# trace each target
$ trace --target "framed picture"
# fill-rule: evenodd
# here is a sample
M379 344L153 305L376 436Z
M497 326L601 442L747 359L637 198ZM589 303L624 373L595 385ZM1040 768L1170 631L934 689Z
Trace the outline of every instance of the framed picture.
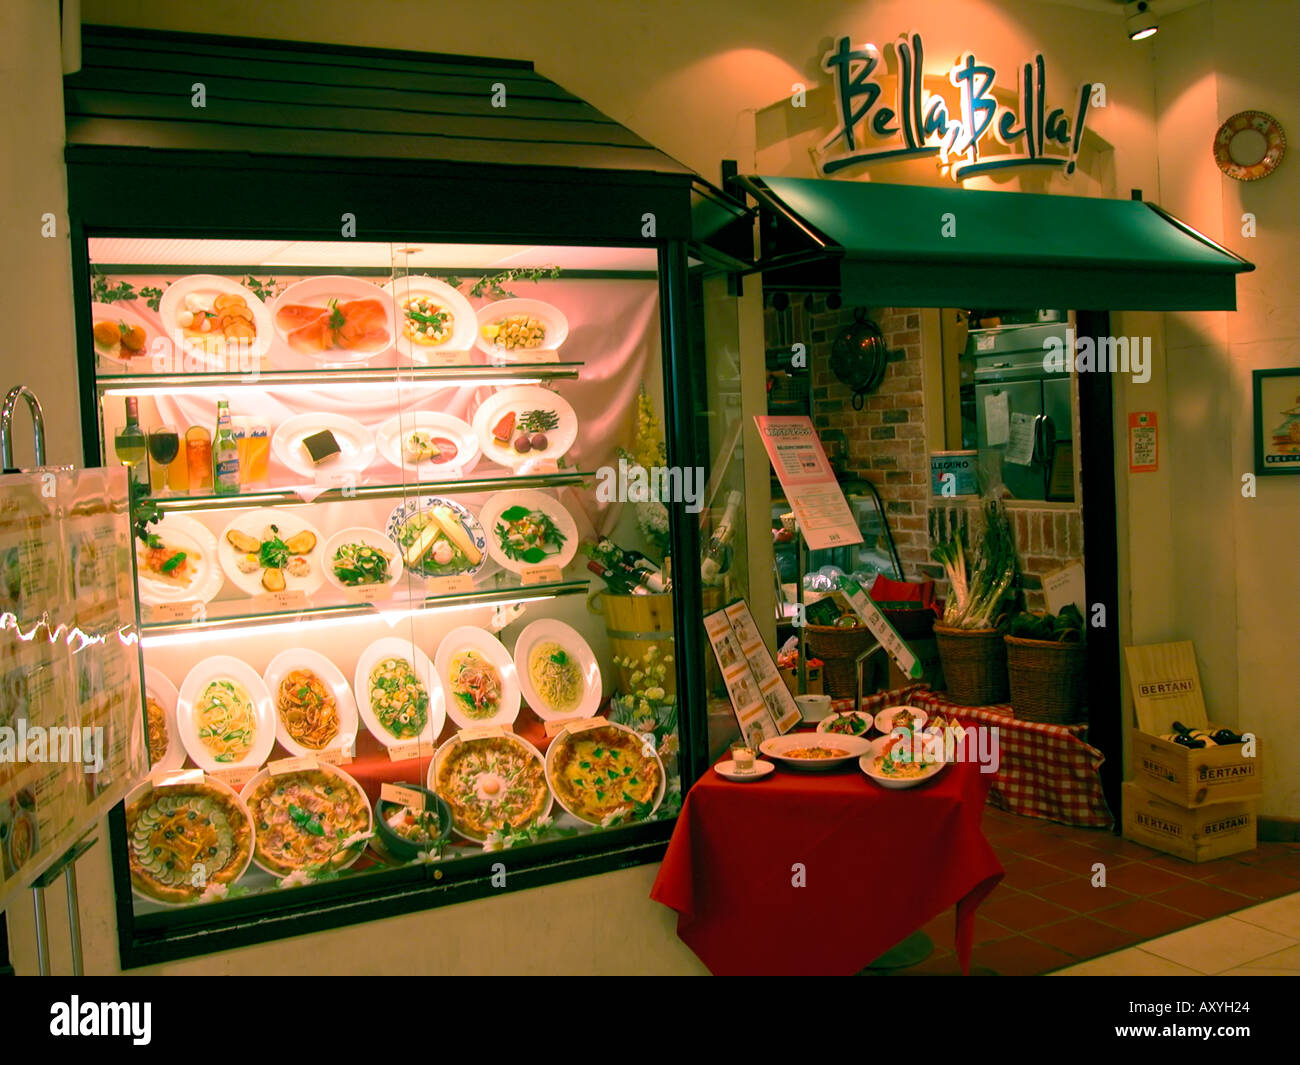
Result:
M1259 475L1300 474L1300 367L1253 371L1253 432L1255 473Z

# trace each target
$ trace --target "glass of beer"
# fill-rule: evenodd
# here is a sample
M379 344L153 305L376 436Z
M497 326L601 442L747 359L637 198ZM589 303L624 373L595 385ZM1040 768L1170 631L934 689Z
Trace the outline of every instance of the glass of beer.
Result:
M192 426L186 432L186 451L189 476L189 490L191 494L211 493L213 473L212 468L211 437L207 429L199 426Z

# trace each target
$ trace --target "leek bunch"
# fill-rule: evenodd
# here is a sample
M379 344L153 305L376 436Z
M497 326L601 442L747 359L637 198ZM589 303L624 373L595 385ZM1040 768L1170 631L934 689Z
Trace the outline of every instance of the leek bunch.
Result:
M1003 603L1016 577L1017 559L1013 537L1005 511L998 497L988 497L979 511L950 507L932 509L929 516L932 557L943 566L951 591L946 602L942 624L953 628L982 629L995 628L1003 613Z

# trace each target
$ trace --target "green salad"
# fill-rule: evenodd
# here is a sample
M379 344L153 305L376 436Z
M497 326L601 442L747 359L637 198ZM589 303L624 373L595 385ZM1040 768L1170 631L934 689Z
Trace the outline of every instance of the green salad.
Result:
M348 543L340 546L335 553L333 565L335 575L342 584L349 586L386 583L390 576L390 559L387 553L364 543Z

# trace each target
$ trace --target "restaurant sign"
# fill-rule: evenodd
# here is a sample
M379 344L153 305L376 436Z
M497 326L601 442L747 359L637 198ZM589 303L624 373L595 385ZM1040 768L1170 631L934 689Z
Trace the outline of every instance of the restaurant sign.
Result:
M920 33L901 36L894 45L897 62L894 97L889 100L879 79L887 72L880 52L873 43L855 47L843 36L823 58L822 67L833 74L839 127L815 152L821 172L828 176L849 166L937 155L955 180L993 171L1030 166L1059 167L1067 176L1074 172L1094 86L1087 82L1080 87L1072 114L1060 107L1047 108L1045 60L1040 52L1019 67L1016 107L1000 106L993 95L999 72L992 66L978 61L973 52L964 53L947 72L947 79L956 91L955 103L924 88L924 47ZM983 153L990 135L1009 152Z

